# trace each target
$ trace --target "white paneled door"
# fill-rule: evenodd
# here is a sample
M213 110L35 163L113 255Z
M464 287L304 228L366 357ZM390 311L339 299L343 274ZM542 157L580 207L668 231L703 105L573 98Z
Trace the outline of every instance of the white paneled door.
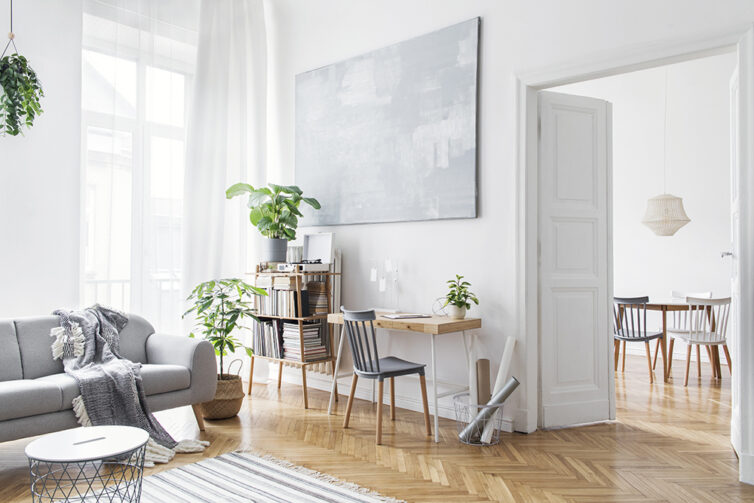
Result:
M731 247L727 252L723 252L723 257L729 257L731 268L731 315L732 322L728 334L728 344L732 360L740 363L740 352L738 348L738 313L740 297L740 261L741 252L739 236L740 220L739 178L738 174L739 164L739 144L739 72L736 68L730 82L730 106L731 142L730 160L731 164ZM740 365L736 365L731 367L734 374L731 389L731 403L732 407L731 422L731 443L738 454L741 452L740 395Z
M611 171L611 104L603 100L548 92L539 92L540 133L539 138L539 278L540 306L539 321L540 343L540 427L551 428L614 419L612 352L613 348L610 320L612 298Z

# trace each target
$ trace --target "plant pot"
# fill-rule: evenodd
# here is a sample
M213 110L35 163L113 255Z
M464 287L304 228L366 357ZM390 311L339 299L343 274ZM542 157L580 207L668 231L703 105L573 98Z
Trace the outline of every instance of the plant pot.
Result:
M448 316L453 319L464 319L466 315L466 307L458 307L451 304L447 306L448 312Z
M233 417L237 415L242 405L244 395L240 376L232 374L223 374L222 377L218 376L215 398L211 401L205 402L200 405L203 417L207 419L224 419Z
M261 262L286 262L287 248L288 241L285 239L277 239L269 238L262 241L263 243L261 253Z

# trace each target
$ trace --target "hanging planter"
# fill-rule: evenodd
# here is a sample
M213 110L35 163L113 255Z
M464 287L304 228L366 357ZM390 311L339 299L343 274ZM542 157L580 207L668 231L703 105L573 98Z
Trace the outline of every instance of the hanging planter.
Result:
M40 104L40 99L45 95L36 74L25 57L19 54L14 40L12 0L10 0L10 25L9 40L0 56L0 135L18 136L24 127L32 128L35 118L43 111ZM12 45L13 53L6 55Z

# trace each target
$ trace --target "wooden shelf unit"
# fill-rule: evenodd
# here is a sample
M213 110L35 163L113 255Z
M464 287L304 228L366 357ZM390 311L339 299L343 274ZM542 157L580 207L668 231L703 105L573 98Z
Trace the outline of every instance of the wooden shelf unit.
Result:
M296 292L296 307L299 314L303 312L301 300L302 296L301 292L305 289L304 281L305 277L318 276L324 277L325 289L327 300L327 313L319 313L306 316L286 316L258 313L254 314L261 320L268 319L296 322L299 328L299 340L301 351L301 360L293 360L252 354L251 359L247 395L251 394L253 382L254 363L256 358L278 363L278 389L281 389L283 364L290 364L301 367L302 373L302 380L304 404L304 408L308 409L308 394L306 380L306 367L329 362L335 374L334 333L331 326L327 321L328 313L332 312L333 290L331 278L335 276L340 276L340 273L324 271L318 272L296 271L292 272L264 271L258 265L253 275L256 286L260 276L268 276L273 278L272 286L262 288L269 288L272 292L276 291L274 284L274 277L283 277L294 278L292 290ZM328 354L324 357L313 360L304 360L304 329L306 321L320 321L326 332L322 335L329 339Z

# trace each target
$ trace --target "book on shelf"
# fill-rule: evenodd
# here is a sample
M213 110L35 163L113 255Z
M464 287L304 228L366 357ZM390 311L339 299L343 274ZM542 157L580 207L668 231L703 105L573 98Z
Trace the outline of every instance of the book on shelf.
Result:
M255 296L254 305L258 315L263 316L298 317L305 317L310 315L308 291L304 290L301 291L301 313L299 313L298 304L298 292L295 290L280 290L268 287L266 288L267 296Z
M321 321L314 323L305 323L301 329L297 323L283 323L282 334L284 357L286 359L298 361L311 361L325 358L329 356L329 345L327 342L326 331Z
M283 358L283 345L281 329L281 324L276 320L270 321L262 321L253 323L252 332L252 350L255 355L276 358Z
M323 314L328 313L328 295L326 282L321 281L309 281L306 286L308 292L308 302L310 309L313 314Z

